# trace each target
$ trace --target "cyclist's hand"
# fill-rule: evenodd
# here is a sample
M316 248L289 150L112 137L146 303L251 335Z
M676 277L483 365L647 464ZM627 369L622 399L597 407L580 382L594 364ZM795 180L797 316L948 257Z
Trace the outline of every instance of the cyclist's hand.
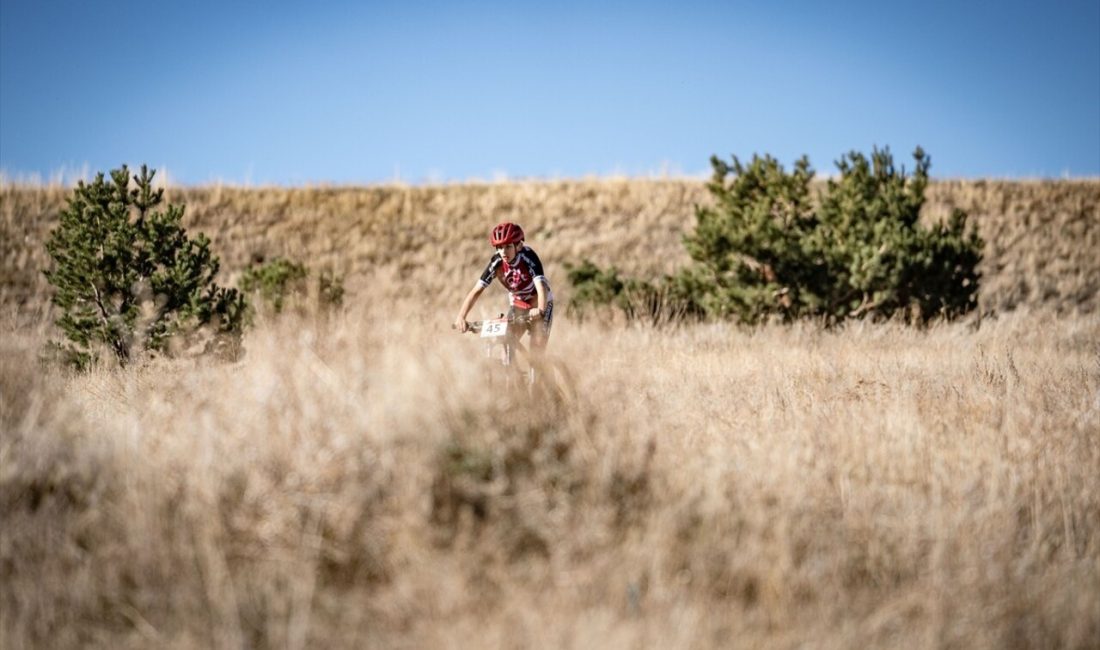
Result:
M469 325L464 318L458 318L452 325L453 329L457 329L460 333L464 333L469 330Z
M530 320L534 320L539 318L543 313L541 309L535 307L528 312L528 316Z

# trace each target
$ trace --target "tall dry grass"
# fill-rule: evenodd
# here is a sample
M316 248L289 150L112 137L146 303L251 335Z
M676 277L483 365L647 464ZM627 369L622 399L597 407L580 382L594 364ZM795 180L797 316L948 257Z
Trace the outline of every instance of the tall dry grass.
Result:
M450 303L471 284L487 260L486 229L502 219L519 220L547 265L558 297L569 298L564 265L590 259L602 266L615 265L627 273L648 276L672 272L690 263L681 238L695 226L694 207L711 201L703 183L694 181L593 180L420 187L246 189L226 187L168 189L168 201L187 205L186 226L210 237L223 265L221 282L230 284L255 259L281 256L345 275L352 296L388 302L407 299L413 292L416 304ZM929 186L924 214L930 220L943 219L955 206L965 209L987 242L980 295L982 309L988 313L1022 308L1070 313L1100 313L1100 212L1100 180L1074 181L940 181ZM0 187L0 314L30 326L48 314L48 286L42 274L50 262L43 246L69 191L61 187L22 187L9 184Z
M549 268L560 302L568 302L563 263L586 258L636 274L669 272L688 262L678 239L693 223L691 204L708 200L699 183L595 181L421 188L269 189L198 188L169 193L188 206L189 227L212 236L228 282L255 257L286 256L347 275L348 307L336 315L265 322L246 336L244 359L232 365L201 359L149 360L123 372L106 366L76 377L39 365L37 357L51 330L42 244L67 193L60 188L0 188L0 647L826 647L1096 647L1100 627L1100 257L1100 182L947 182L930 187L929 220L963 206L986 238L981 321L916 330L890 324L855 324L828 332L804 325L743 330L720 323L662 330L573 321L560 309L550 347L571 385L523 408L487 390L475 340L448 330L458 303L484 261L486 223L519 216ZM482 299L485 314L502 302L496 293Z
M40 335L10 336L2 343L0 426L0 624L4 647L795 647L1095 647L1100 627L1100 323L1083 317L1060 320L1018 316L919 331L891 325L856 325L829 333L803 325L744 331L718 324L665 331L558 322L552 349L573 377L574 392L519 409L485 390L474 339L379 305L330 318L267 324L250 334L242 362L156 361L126 373L106 368L79 377L45 373L34 361Z

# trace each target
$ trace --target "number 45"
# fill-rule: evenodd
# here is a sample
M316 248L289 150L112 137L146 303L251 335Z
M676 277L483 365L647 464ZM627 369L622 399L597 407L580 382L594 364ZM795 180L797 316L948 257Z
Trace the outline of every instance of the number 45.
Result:
M485 338L502 336L506 334L508 325L507 320L500 320L488 321L482 326L481 337Z

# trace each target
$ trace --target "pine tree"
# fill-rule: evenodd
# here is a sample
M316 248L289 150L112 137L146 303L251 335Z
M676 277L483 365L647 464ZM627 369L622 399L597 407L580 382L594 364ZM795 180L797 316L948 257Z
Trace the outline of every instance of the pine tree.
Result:
M813 310L827 281L820 256L807 245L818 224L813 208L810 186L814 173L807 158L799 159L790 175L772 156L755 156L747 166L734 156L730 165L713 156L711 161L714 173L707 187L716 200L713 207L696 209L697 227L684 241L687 252L697 264L686 272L701 295L697 299L709 314L720 317L735 316L746 322L754 322L773 312L792 319Z
M132 360L136 348L166 352L174 336L196 332L201 326L217 335L219 341L233 343L239 340L245 300L236 290L219 287L214 280L220 266L205 235L190 238L181 224L185 207L168 204L164 210L156 209L162 204L164 189L153 190L154 172L143 165L131 188L129 169L125 165L111 172L108 180L100 172L91 183L79 182L46 245L55 265L45 275L56 291L52 301L62 311L56 323L69 341L54 345L72 365L84 369L105 346L123 367Z
M712 157L713 177L707 186L714 199L713 205L696 208L696 229L683 240L694 265L655 284L623 278L587 263L569 274L576 288L574 305L621 303L624 295L665 295L673 298L680 314L735 318L747 323L810 317L832 324L848 318L887 318L898 315L917 323L937 317L953 318L976 308L983 241L967 224L967 214L956 209L947 222L925 226L918 221L928 181L929 157L920 147L913 154L917 166L911 176L895 167L889 149L874 149L870 158L853 151L837 162L839 177L829 181L815 201L810 189L814 173L804 156L789 174L774 158L755 156L747 166L734 156L731 164Z
M975 231L967 228L967 214L956 208L947 222L925 227L919 221L931 160L919 146L913 154L915 168L911 176L895 168L889 149L874 149L870 158L853 151L836 163L841 177L829 181L818 212L822 223L813 244L825 256L833 278L821 310L834 319L865 314L885 317L904 311L910 320L925 321L936 316L954 317L976 308L982 241Z
M923 322L937 316L955 317L976 307L982 240L967 225L967 214L957 209L947 222L926 227L919 222L931 162L919 146L914 153L915 169L911 176L895 167L890 150L874 148L869 158L854 150L836 163L840 177L828 181L815 206L809 189L813 173L804 157L789 175L772 157L756 158L746 167L734 157L732 166L713 158L714 176L708 187L715 199L715 206L697 209L697 228L684 242L697 266L687 271L703 294L698 299L711 315L735 314L748 323L774 317L786 320L809 316L832 322L858 317L887 318L900 313L913 322Z

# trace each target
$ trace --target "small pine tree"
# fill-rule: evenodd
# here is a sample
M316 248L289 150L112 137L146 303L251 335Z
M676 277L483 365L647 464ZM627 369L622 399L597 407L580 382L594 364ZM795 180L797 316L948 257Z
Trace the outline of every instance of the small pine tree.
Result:
M735 314L748 323L774 317L786 320L809 316L832 322L855 317L887 318L899 313L918 323L937 316L955 317L976 307L982 240L967 225L967 214L957 209L947 223L925 228L919 222L931 162L919 146L913 154L916 165L912 176L895 167L889 149L874 149L870 158L853 151L836 163L840 177L828 181L815 208L810 189L813 173L804 157L789 175L772 157L756 158L746 168L734 157L732 166L713 158L714 176L708 187L716 199L715 206L697 209L697 231L685 238L687 250L698 264L687 272L702 291L700 301L713 315Z
M55 265L45 275L56 291L52 301L62 312L56 323L69 342L54 344L68 362L79 368L86 368L102 345L107 347L123 367L131 361L135 348L167 352L171 338L207 325L225 341L234 343L240 338L245 298L234 289L220 288L214 281L220 265L205 235L190 239L181 224L184 207L170 204L163 211L155 209L163 202L163 189L153 190L154 172L143 165L130 188L130 171L125 165L111 172L108 180L100 172L91 183L78 183L46 245Z
M811 194L812 169L804 156L789 174L772 156L756 157L746 166L735 157L731 165L712 157L714 174L707 186L715 200L712 206L696 208L697 228L683 240L694 265L656 285L623 278L588 264L572 275L578 306L593 304L620 304L624 295L661 291L677 300L679 314L737 318L745 323L812 317L832 324L847 318L888 318L898 314L917 323L936 317L955 317L976 308L982 240L967 224L967 214L956 209L947 222L925 227L918 222L928 180L929 158L919 147L913 154L917 165L911 177L895 168L889 149L875 149L870 158L854 151L838 161L839 179L830 180L816 202Z
M798 317L815 304L822 285L827 282L823 262L809 242L819 222L813 208L810 186L814 173L806 156L797 161L793 172L788 175L775 158L755 156L747 167L734 157L731 165L712 156L713 177L706 187L716 199L714 207L698 208L696 231L685 238L685 249L696 263L680 281L699 291L698 300L708 314L719 317L736 316L746 322L756 322L765 312L774 311L790 318Z
M819 209L820 225L811 245L825 259L831 278L818 309L833 320L866 314L885 318L901 311L910 319L923 322L936 316L955 317L971 310L977 306L978 270L983 242L974 230L967 228L967 214L956 208L947 222L924 228L918 221L924 198L931 158L919 147L914 152L915 169L911 176L895 168L889 149L874 149L870 158L853 151L836 163L841 177L828 181Z

